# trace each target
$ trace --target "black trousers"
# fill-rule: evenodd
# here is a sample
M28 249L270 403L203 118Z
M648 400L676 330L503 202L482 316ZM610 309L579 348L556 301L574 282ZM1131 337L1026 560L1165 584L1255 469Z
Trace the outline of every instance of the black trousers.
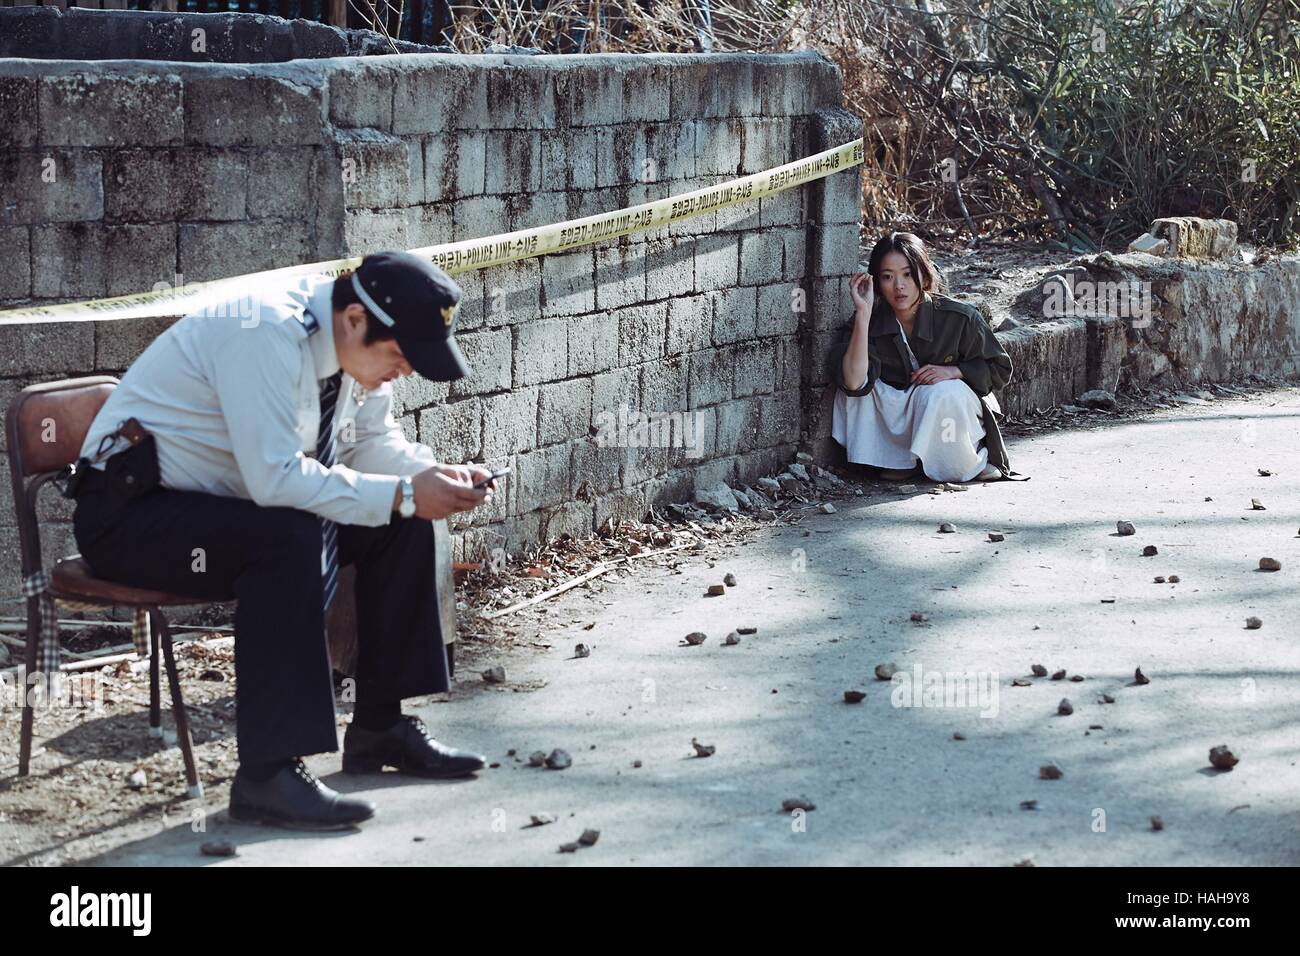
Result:
M263 508L249 500L159 488L124 503L114 501L96 482L78 495L73 528L82 555L98 578L214 601L236 599L235 636L238 753L241 762L263 762L338 750L334 692L324 626L320 520L315 514L283 507ZM388 525L377 527L339 525L339 564L357 564L355 587L358 626L357 701L388 702L451 688L435 590L433 522L394 516Z

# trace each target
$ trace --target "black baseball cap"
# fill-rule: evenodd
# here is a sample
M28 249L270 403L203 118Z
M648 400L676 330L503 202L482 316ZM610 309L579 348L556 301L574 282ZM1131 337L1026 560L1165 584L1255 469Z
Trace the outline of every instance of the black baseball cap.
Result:
M362 303L376 319L393 330L405 359L419 375L433 381L451 381L469 375L470 370L453 337L454 316L461 299L461 289L444 271L426 258L403 251L385 251L366 256L351 278L352 285Z

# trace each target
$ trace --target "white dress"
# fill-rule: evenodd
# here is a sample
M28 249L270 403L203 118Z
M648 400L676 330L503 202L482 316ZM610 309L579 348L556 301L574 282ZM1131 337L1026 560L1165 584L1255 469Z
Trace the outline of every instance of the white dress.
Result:
M833 411L832 437L846 448L849 462L891 469L910 469L921 459L924 474L934 481L972 481L988 465L988 449L979 445L986 433L982 423L983 403L962 379L942 381L931 385L913 385L903 391L877 379L870 394L850 397L837 388ZM920 367L904 332L902 335L913 370Z

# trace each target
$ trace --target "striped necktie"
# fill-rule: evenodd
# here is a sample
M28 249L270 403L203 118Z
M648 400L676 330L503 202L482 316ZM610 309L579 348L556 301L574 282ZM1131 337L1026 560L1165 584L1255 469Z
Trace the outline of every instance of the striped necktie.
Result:
M333 418L337 403L342 375L342 371L322 381L320 395L320 422L317 445L317 460L328 469L335 464L335 449L333 429ZM322 517L322 561L323 607L326 612L337 589L338 579L338 535L337 524L333 521Z

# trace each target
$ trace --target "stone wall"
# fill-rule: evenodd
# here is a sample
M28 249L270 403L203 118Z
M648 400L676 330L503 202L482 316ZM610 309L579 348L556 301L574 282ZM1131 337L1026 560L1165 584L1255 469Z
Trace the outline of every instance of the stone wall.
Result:
M0 61L0 192L0 305L99 297L396 247L410 248L539 225L669 196L790 161L862 134L841 110L838 70L813 55L520 56L413 54L246 65L146 62ZM842 321L841 282L858 260L859 177L856 168L782 195L608 243L459 277L466 292L457 335L475 374L450 386L411 380L397 389L402 426L448 461L477 460L514 468L492 510L455 523L458 559L501 546L514 553L565 532L587 533L611 516L641 518L649 508L718 481L752 480L788 462L810 422L801 384L813 371L804 333ZM173 319L0 326L0 403L28 382L95 372L120 373ZM675 413L701 428L700 448L609 446L592 435L622 409ZM11 491L5 481L0 508L0 544L13 554ZM52 522L50 552L71 551L67 525ZM0 593L16 593L16 560L0 568Z

